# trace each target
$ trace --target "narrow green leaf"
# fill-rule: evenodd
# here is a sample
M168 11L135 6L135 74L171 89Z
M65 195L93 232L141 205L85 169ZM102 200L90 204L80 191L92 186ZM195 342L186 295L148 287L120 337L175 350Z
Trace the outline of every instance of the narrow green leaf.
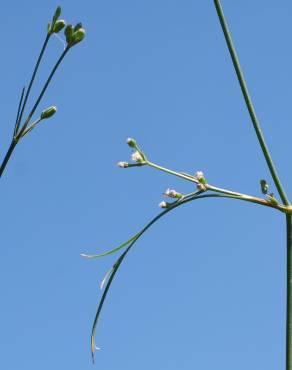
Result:
M98 254L88 255L90 254L83 254L82 252L81 256L89 259L93 259L105 256L110 255L117 252L118 251L124 248L128 245L135 240L136 240L139 235L139 233L138 233L132 237L128 240L117 247L102 253Z
M91 349L92 359L94 363L94 355L96 346L95 345L95 337L96 329L100 314L106 297L112 282L114 278L116 273L127 254L136 242L147 230L150 227L163 216L167 213L172 209L176 208L176 207L181 204L177 204L171 208L165 210L159 214L148 223L139 233L134 236L136 237L131 238L132 240L125 251L123 253L117 260L110 270L106 276L107 282L105 286L105 289L100 300L92 328L91 337ZM102 287L104 286L103 283ZM183 204L183 202L180 203Z

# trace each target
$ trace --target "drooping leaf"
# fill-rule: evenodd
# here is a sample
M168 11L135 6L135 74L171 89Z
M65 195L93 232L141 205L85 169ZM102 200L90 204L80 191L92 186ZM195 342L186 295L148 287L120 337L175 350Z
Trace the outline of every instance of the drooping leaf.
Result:
M92 259L93 259L106 256L115 253L120 250L124 248L137 238L137 236L140 234L138 233L132 237L128 240L117 247L102 253L98 254L94 254L90 255L91 254L86 254L82 253L81 256L85 258Z

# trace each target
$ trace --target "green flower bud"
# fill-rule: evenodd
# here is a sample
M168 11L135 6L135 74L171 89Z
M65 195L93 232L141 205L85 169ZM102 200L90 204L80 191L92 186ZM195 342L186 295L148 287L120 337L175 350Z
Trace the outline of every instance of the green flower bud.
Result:
M66 25L66 22L63 20L57 20L55 24L53 29L53 33L57 33L61 31Z
M65 33L67 43L70 44L72 42L72 38L74 30L72 25L70 24L68 25L67 25L64 31L64 35Z
M136 148L137 144L135 140L132 138L128 138L127 140L127 144L132 148Z
M267 194L268 192L269 187L266 181L267 180L260 180L261 190L263 194Z
M46 119L51 117L56 113L57 109L57 107L55 106L51 106L44 110L41 114L41 119Z
M78 31L81 27L82 29L82 23L80 22L81 23L77 23L74 28L74 32Z
M54 14L52 22L54 25L56 21L57 21L61 14L61 8L62 7L58 6Z
M74 45L80 42L84 39L85 35L85 29L83 28L79 28L78 30L73 33L72 38L72 45Z

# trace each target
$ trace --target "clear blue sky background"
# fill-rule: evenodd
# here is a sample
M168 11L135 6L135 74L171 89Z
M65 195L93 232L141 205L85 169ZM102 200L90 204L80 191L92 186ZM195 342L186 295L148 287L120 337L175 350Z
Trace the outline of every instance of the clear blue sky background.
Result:
M50 105L58 105L58 113L27 137L17 148L1 182L0 287L1 294L0 337L0 367L7 370L92 369L89 341L91 326L100 295L99 283L116 256L94 261L82 260L79 253L103 251L125 240L159 212L158 205L166 188L173 187L182 192L193 191L191 184L147 168L124 170L116 168L116 162L128 159L131 153L124 140L130 136L136 138L152 160L175 169L192 173L202 169L211 184L260 196L259 179L270 178L249 120L222 34L212 1L145 0L81 1L10 1L2 3L1 31L1 124L0 147L3 156L9 143L21 88L28 80L46 32L46 25L57 5L62 5L64 18L70 22L83 21L87 34L85 41L72 50L57 74L39 110ZM275 370L284 369L285 324L285 221L283 215L272 210L236 201L218 199L191 203L166 216L144 236L129 255L117 276L105 306L97 332L97 344L103 349L97 354L95 368L103 370L130 369L186 370L193 369L208 370L212 369L237 370L256 369ZM283 181L292 196L291 111L292 51L291 24L292 2L287 0L224 0L223 4L259 116ZM33 91L34 97L63 47L58 39L53 37Z

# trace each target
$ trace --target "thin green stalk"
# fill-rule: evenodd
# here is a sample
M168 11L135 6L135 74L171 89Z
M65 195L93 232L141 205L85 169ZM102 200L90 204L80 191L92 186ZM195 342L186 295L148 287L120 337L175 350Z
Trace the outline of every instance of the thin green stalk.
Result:
M41 92L35 103L24 124L20 131L21 133L24 131L38 106L48 86L56 71L60 65L65 56L69 50L70 48L68 45L65 50L63 52L53 68Z
M227 23L224 16L223 10L221 5L220 0L214 0L214 2L219 19L232 60L245 102L255 131L267 164L274 182L282 201L285 205L289 205L289 201L287 196L281 183L280 179L268 148L266 143L257 117L255 111L244 77L239 61L232 39Z
M147 160L146 163L148 165L154 168L170 174L184 179L192 182L196 183L195 179L190 176L186 174L181 173L174 171L171 170L156 164Z
M277 209L287 214L287 208L280 204L276 203L274 204L264 199L249 195L224 189L208 184L206 184L206 190L210 190L219 193L225 194L236 199L244 200L250 202L255 203ZM146 160L145 163L150 166L156 169L178 177L182 178L191 182L198 183L198 180L194 177L190 175L183 173L177 172L161 166Z
M286 215L287 239L287 301L286 324L286 370L292 370L292 215Z
M47 34L36 63L29 85L28 90L27 90L24 98L24 94L25 88L23 88L19 104L18 109L15 125L13 138L5 156L2 163L0 167L0 177L1 177L5 169L14 150L18 142L16 138L17 132L19 128L22 118L27 101L38 69L49 40L50 36L50 35ZM23 100L23 105L22 103Z
M43 56L45 50L47 46L48 42L50 38L50 34L47 34L43 45L36 63L32 76L30 81L29 86L25 95L25 96L21 110L21 112L18 118L16 125L15 134L17 133L19 126L21 122L26 104L32 87L36 74Z
M19 121L20 113L22 105L24 95L25 91L25 87L23 87L19 103L17 113L14 129L13 137L15 137L17 133L19 126Z
M25 131L30 121L30 120L38 106L50 82L65 56L70 48L68 46L63 52L53 68L41 92L34 105L25 122L17 134L12 140L7 152L0 167L0 177L1 177L13 152L22 135ZM21 118L21 114L20 114L18 122L20 122ZM35 68L34 72L34 76L35 75L37 68ZM23 105L22 109L24 107L25 103L25 101ZM39 57L38 62L41 61ZM42 48L44 49L45 44ZM33 77L32 80L30 81L33 81ZM28 94L25 95L28 96Z
M113 266L113 270L106 285L105 289L103 293L100 301L98 307L94 320L92 328L91 337L91 349L92 359L94 363L95 341L95 337L96 329L99 317L106 297L115 275L121 264L123 260L126 256L132 247L143 234L155 223L162 217L175 208L183 204L195 199L196 197L200 198L201 191L199 191L195 193L194 192L192 198L191 195L188 199L178 202L166 209L160 213L155 217L138 233L136 238L131 242L127 248L118 259Z
M17 141L13 138L6 154L0 167L0 178L1 178L4 171L11 156L14 150L16 145L17 145Z

